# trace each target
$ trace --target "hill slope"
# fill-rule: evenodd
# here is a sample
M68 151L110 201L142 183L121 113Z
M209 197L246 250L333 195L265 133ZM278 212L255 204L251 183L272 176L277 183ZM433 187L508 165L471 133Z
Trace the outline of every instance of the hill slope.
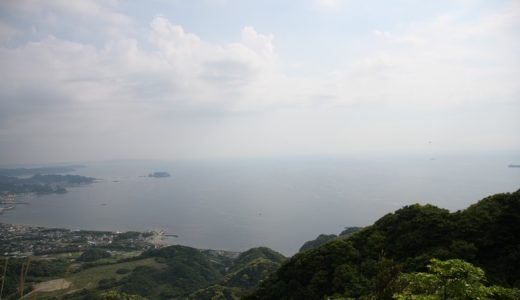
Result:
M389 300L396 289L396 279L401 272L423 271L431 258L447 259L460 258L484 269L491 283L506 286L520 287L520 207L520 190L514 193L497 194L486 198L464 210L453 213L431 205L410 205L386 215L373 224L345 239L335 239L319 247L297 254L288 261L253 293L244 299L321 299L328 295L339 295L356 298L371 297Z

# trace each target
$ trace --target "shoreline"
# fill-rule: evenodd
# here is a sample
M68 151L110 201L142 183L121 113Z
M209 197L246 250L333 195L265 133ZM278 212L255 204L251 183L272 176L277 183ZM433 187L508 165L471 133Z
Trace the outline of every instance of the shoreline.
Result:
M0 256L18 257L35 256L75 252L83 251L91 247L98 247L116 250L131 251L140 251L167 246L163 239L164 231L159 230L142 232L136 231L112 231L73 229L22 224L16 224L0 222Z
M177 244L169 244L165 243L166 237L176 237L176 235L168 234L163 230L141 231L110 231L73 229L29 225L0 222L0 257L11 257L15 258L28 257L45 257L77 252L82 252L92 247L105 249L113 251L131 252L138 251L142 252L152 249L159 249L165 247L176 245L188 247L202 251L230 257L237 257L242 251L236 251L216 249L205 249Z

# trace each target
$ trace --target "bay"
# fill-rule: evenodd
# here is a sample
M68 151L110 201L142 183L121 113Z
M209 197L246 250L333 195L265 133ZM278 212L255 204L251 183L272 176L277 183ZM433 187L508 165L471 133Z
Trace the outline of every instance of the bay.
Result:
M510 192L520 189L520 169L506 167L520 161L517 155L458 156L422 157L349 157L335 156L183 161L120 160L88 163L73 173L98 178L98 182L85 186L70 188L68 193L37 196L24 196L20 201L28 201L30 205L20 205L0 216L0 222L78 229L124 231L161 229L180 237L172 238L168 242L202 248L242 251L257 246L267 246L286 255L293 255L305 241L313 239L320 233L339 233L346 226L367 226L387 213L413 203L429 203L454 211L463 208L493 193ZM166 171L172 175L167 178L151 178L146 176L156 171Z

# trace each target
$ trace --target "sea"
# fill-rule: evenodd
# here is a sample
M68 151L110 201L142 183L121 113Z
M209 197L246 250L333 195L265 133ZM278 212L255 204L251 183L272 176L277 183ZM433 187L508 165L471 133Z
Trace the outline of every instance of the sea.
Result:
M287 255L295 254L304 242L315 238L320 234L339 234L345 227L370 225L381 217L406 205L417 203L428 203L454 211L463 209L483 198L496 193L513 192L520 189L520 169L507 166L520 163L520 155L481 155L417 156L375 156L371 157L329 156L169 161L147 160L117 160L86 163L71 173L98 178L93 184L69 188L66 194L30 195L19 196L18 201L28 202L0 215L0 222L88 230L133 231L164 230L167 234L178 235L168 239L168 243L185 245L198 248L243 251L253 247L266 246ZM171 176L166 178L152 178L147 175L158 171L168 172Z

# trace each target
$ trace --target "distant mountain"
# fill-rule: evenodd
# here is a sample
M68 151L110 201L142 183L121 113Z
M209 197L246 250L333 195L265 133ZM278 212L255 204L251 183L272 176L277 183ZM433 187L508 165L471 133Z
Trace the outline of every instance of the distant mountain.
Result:
M348 237L357 232L363 229L363 227L346 227L339 235L339 236L344 237Z
M496 284L507 287L520 287L520 217L520 190L513 193L498 194L484 199L462 211L451 213L447 210L430 205L410 205L386 215L373 224L345 239L336 238L316 248L296 254L284 264L252 293L243 299L322 299L332 296L360 299L390 299L398 288L397 279L402 272L424 271L426 266L432 258L446 259L457 258L467 261L483 269L490 284Z
M344 238L348 237L358 231L362 229L362 227L346 227L339 235L331 234L321 234L314 240L309 241L305 242L299 250L299 252L302 252L308 250L313 249L322 245L332 240L339 238Z
M316 248L330 241L338 238L338 235L332 234L326 235L328 234L320 234L316 239L309 241L305 242L298 251L301 252L312 249Z
M54 174L69 173L74 171L79 168L83 168L86 166L80 165L69 165L65 166L52 166L48 167L28 168L0 168L0 175L5 176L27 176L39 174Z
M77 185L93 183L95 178L76 175L43 175L37 174L28 178L11 177L0 175L0 192L9 193L35 193L39 194L52 193L59 193L66 192L66 188Z

